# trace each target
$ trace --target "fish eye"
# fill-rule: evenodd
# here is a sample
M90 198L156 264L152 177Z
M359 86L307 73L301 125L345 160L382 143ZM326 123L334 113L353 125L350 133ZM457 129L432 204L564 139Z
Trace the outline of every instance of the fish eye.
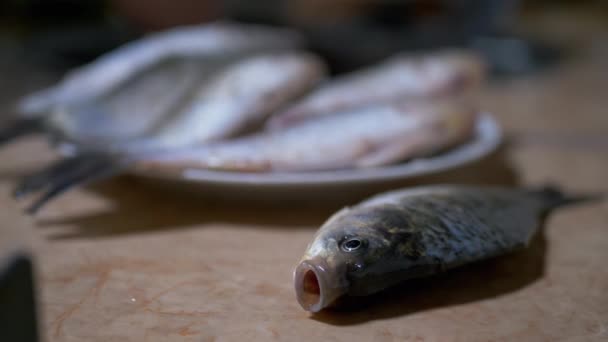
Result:
M354 237L347 239L343 241L341 245L342 249L346 252L351 252L355 251L359 249L363 246L363 242L360 238Z

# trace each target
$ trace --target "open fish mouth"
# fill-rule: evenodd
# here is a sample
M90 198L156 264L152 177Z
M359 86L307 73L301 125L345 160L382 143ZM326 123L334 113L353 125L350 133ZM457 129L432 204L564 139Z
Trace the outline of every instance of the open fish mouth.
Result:
M333 271L324 260L320 258L313 258L315 259L302 261L296 268L294 274L294 282L297 299L300 305L306 310L312 312L318 312L334 303L336 299L346 294L347 289L345 276L340 276L344 273Z

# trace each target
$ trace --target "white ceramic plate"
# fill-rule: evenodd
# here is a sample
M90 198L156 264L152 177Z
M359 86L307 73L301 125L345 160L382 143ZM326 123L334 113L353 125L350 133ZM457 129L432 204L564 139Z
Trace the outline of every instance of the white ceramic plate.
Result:
M178 182L187 185L189 190L195 190L225 197L249 197L253 198L264 197L270 193L285 197L307 197L307 193L312 192L318 196L320 191L326 190L326 195L331 196L329 192L344 191L355 193L363 187L368 188L367 192L373 192L369 187L374 184L396 181L443 171L458 167L477 160L489 154L499 146L502 138L500 127L490 114L485 113L480 115L476 127L475 137L467 143L440 154L426 158L421 158L395 165L365 169L355 169L317 172L281 173L251 173L216 171L200 169L186 169L181 175L165 174L157 170L148 170L143 173L133 173L138 176L143 176L149 180Z

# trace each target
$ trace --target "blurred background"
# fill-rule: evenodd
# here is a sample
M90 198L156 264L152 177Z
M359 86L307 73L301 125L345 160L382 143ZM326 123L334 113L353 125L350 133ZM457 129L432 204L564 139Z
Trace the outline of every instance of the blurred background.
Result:
M513 24L521 13L550 5L564 4L606 6L604 1L451 0L261 0L257 1L235 0L174 0L169 2L160 0L3 0L0 5L0 22L3 36L17 37L26 44L27 59L57 68L67 68L87 62L102 53L148 32L160 30L175 26L201 23L223 18L297 28L306 34L311 48L321 54L329 61L334 72L341 72L374 62L396 51L434 48L448 46L471 47L487 55L496 71L500 73L515 73L528 72L554 57L555 52L511 31Z

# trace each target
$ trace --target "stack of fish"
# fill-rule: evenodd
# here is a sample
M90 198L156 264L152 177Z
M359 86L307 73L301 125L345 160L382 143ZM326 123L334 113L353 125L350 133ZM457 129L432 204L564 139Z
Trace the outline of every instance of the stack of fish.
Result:
M69 142L77 148L76 155L23 180L15 192L19 196L45 189L46 193L30 208L33 212L49 199L74 185L115 174L128 168L161 169L165 172L180 172L188 167L247 172L297 172L382 166L440 152L469 140L473 135L478 108L473 96L484 80L484 65L477 57L462 51L442 51L424 55L400 54L365 69L331 78L322 59L301 48L301 39L293 32L260 26L219 22L197 27L179 28L150 36L122 47L67 75L58 85L26 97L20 104L22 114L61 142Z

